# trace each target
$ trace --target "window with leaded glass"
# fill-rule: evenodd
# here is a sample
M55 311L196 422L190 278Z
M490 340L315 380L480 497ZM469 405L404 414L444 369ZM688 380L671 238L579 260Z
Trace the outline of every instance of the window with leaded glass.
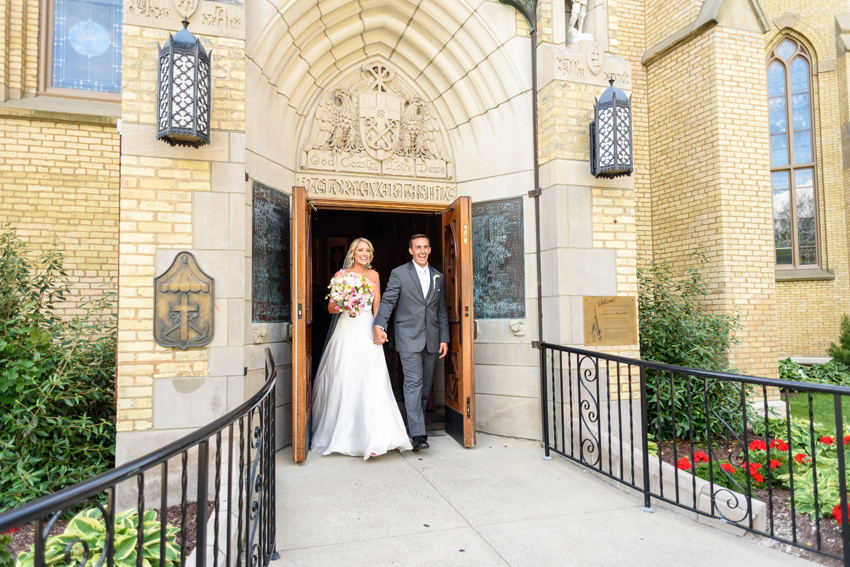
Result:
M47 83L48 88L72 89L102 93L121 93L123 0L53 0L52 37L51 48L52 54Z
M819 263L817 219L817 201L812 104L811 58L803 45L793 38L784 38L773 49L768 59L767 75L768 81L771 171L772 182L774 233L777 268L795 268L816 267Z

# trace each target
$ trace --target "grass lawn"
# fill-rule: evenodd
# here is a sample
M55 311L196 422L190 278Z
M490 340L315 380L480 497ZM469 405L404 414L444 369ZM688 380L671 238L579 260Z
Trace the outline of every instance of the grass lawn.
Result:
M820 393L814 393L812 401L813 418L815 422L827 427L834 427L835 422L834 403L834 396L830 394ZM809 411L808 396L803 393L795 395L793 393L789 399L790 410L792 417L800 419L808 422L809 416ZM846 425L850 422L850 396L843 396L842 403L842 409L845 426L845 435L850 434L850 426Z

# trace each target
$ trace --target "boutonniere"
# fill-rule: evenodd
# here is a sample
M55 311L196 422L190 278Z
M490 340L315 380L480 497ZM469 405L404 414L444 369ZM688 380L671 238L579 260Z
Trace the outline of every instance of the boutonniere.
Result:
M433 289L437 290L436 289L436 285L437 279L441 276L439 275L438 274L433 276L433 282L432 280L433 285Z

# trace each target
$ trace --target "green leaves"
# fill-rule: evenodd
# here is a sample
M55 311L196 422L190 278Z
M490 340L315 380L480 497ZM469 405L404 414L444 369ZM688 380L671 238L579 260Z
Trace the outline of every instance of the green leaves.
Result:
M45 543L45 562L50 567L61 567L66 564L64 553L67 546L75 541L84 542L89 546L89 561L86 567L92 567L96 565L104 551L107 543L107 533L100 509L92 508L79 513L70 521L63 534L49 537ZM145 567L176 567L180 559L180 548L176 541L179 529L170 525L166 525L165 557L160 561L160 544L161 526L156 517L156 512L149 510L142 517L143 525L142 562ZM137 529L139 519L137 511L133 509L117 514L114 520L114 564L119 567L135 567L138 550ZM20 554L17 560L17 567L34 567L34 550L32 546L30 550ZM77 565L82 558L84 549L82 543L77 543L72 549L72 559ZM10 567L11 563L7 566L0 563L0 567Z
M836 361L844 365L850 365L850 317L843 315L840 327L839 345L831 344L826 353Z
M639 295L638 299L641 358L661 363L714 371L731 371L727 359L729 348L738 342L733 333L741 328L738 313L730 314L708 310L702 302L709 291L709 283L703 274L707 261L705 250L701 248L692 252L692 262L682 276L674 276L673 266L664 258L654 260L647 266L638 269ZM722 421L737 427L743 422L743 411L740 405L740 391L735 384L674 376L647 371L646 375L650 436L663 440L688 438L691 432L698 443L706 439L709 428L715 434L726 434ZM689 404L691 409L691 421L688 410Z
M113 293L106 293L97 299L78 305L84 314L72 319L61 319L55 311L60 302L71 298L71 286L65 274L62 253L56 250L47 251L36 259L12 230L7 227L0 234L0 462L5 463L0 473L0 513L110 469L114 462L116 333Z

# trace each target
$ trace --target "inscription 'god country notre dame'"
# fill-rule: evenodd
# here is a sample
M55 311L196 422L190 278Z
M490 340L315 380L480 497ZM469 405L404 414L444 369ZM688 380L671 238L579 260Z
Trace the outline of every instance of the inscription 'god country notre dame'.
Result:
M452 203L456 198L456 188L453 184L439 183L411 180L375 179L376 178L363 179L352 177L313 175L299 175L296 181L298 186L304 186L309 196L352 198L370 200L379 200L432 203Z

